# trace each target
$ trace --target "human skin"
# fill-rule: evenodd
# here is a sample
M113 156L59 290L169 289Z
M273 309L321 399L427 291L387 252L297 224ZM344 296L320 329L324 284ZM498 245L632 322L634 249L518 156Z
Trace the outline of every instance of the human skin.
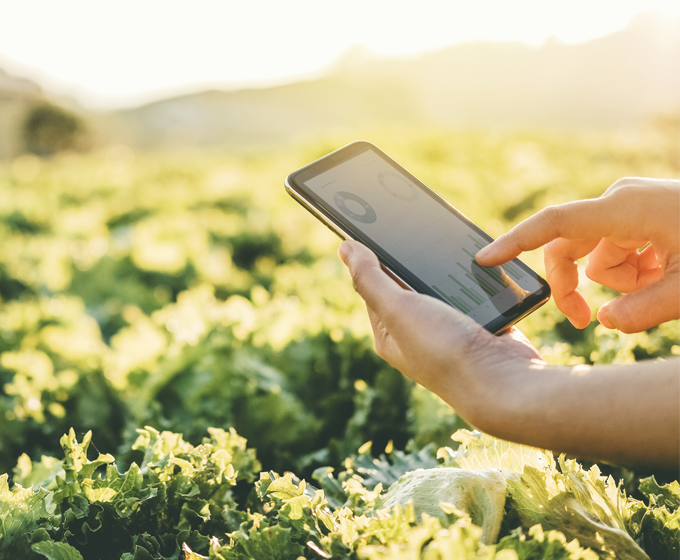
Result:
M349 268L356 290L366 302L378 354L405 375L440 396L472 425L499 438L593 459L621 464L676 466L680 463L680 360L644 361L626 365L578 366L550 366L516 327L501 336L494 336L465 315L434 298L403 289L383 272L374 253L356 241L345 241L339 248L340 257ZM507 262L523 251L545 246L547 276L557 305L575 326L583 328L590 323L591 309L577 290L578 276L575 259L590 255L586 273L593 280L625 293L601 307L597 317L606 327L632 333L680 317L680 181L629 178L616 182L602 197L545 209L522 223L476 255L480 264L490 266Z

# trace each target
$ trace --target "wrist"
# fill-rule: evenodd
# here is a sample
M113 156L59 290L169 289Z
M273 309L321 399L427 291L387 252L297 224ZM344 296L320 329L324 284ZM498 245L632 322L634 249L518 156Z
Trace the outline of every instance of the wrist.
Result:
M515 423L540 400L538 395L540 391L537 382L546 363L536 357L509 355L503 344L499 344L499 348L493 348L496 339L480 348L467 352L467 358L458 362L455 371L450 370L440 377L445 381L435 392L444 400L453 407L456 412L469 423L480 430L495 436L507 439L509 426Z
M539 361L512 360L492 370L478 371L474 388L459 414L479 430L499 438L516 441L526 423L527 416L533 414L533 410L540 401L539 379L545 364Z

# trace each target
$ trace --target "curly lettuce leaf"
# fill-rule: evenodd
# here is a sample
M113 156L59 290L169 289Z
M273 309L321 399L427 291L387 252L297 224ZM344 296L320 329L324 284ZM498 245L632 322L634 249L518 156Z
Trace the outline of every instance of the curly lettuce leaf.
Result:
M357 550L357 555L364 560L457 560L461 559L490 560L494 558L501 560L517 560L516 555L509 551L502 551L496 555L495 547L486 545L481 542L482 530L471 522L470 517L463 517L444 529L438 519L424 514L421 525L414 525L408 522L408 517L395 524L394 519L399 520L403 514L408 512L408 508L402 512L401 507L396 507L390 515L382 518L381 523L391 528L387 538L378 542L372 541L367 544L361 544Z
M254 528L250 531L248 540L244 542L244 549L250 558L256 558L259 560L286 560L290 558L296 558L303 555L305 548L301 545L292 541L291 536L292 530L283 528L279 526L273 527L267 527L260 530Z
M429 516L446 519L446 513L442 510L441 503L452 504L456 508L470 516L473 523L482 528L482 542L489 544L497 541L503 517L507 486L506 480L501 471L493 469L481 471L471 471L454 468L437 468L425 470L416 470L400 478L398 482L391 486L384 498L384 506L392 508L397 504L404 506L412 502L418 521L424 513Z
M52 489L56 488L56 476L64 474L63 465L63 461L55 458L42 455L40 462L32 462L29 456L24 453L19 458L16 466L14 470L13 482L24 487L44 487L48 489Z
M52 499L52 493L42 488L35 492L30 488L26 488L16 485L10 490L8 484L8 475L3 473L0 477L0 557L21 557L29 547L29 540L31 533L44 527L51 529L49 519L56 509Z
M666 506L670 511L680 508L680 483L676 480L660 487L653 475L639 481L639 488L640 492L649 498L655 496L655 501L658 506Z
M598 554L590 549L583 549L576 538L568 543L563 533L555 530L544 532L540 524L530 528L526 535L519 529L500 540L497 546L497 550L514 550L519 560L598 560Z
M359 508L363 511L375 507L375 500L369 494L378 490L377 495L384 488L388 488L406 474L419 469L430 469L440 465L434 456L432 444L420 449L410 441L406 451L394 450L375 458L371 455L371 442L367 442L359 449L359 453L345 459L345 471L340 472L337 478L333 476L332 467L320 467L314 471L312 477L320 484L330 505L334 507L348 506L354 509Z
M540 470L555 470L555 462L551 452L498 439L483 433L461 429L454 433L451 438L461 444L455 452L450 448L446 447L439 450L437 456L445 461L445 466L455 466L469 470L499 469L503 471L521 473L524 467L528 465Z
M630 507L631 515L628 521L628 528L637 539L641 541L646 551L652 558L662 560L676 560L680 555L680 486L676 480L666 485L659 486L654 477L653 476L640 480L639 488L641 492L648 497L649 501L648 505L636 500L630 500Z
M520 517L523 526L530 527L539 523L545 531L560 530L568 539L577 539L581 545L627 560L649 560L648 556L635 542L627 532L621 496L617 487L611 479L606 480L599 476L599 470L596 466L585 472L575 461L566 461L560 456L560 465L564 474L541 471L528 465L518 479L507 479L512 507Z
M144 455L140 467L133 462L125 473L119 471L111 455L100 454L92 460L87 457L92 435L88 433L79 442L73 429L61 439L65 457L63 461L43 457L40 463L31 463L29 457L22 457L16 470L18 479L50 486L36 491L15 485L10 492L7 474L0 478L0 557L36 559L38 554L52 558L70 558L75 551L87 558L96 557L104 550L112 557L178 560L184 543L198 554L208 552L209 534L225 534L227 528L238 524L248 513L240 511L231 491L239 480L250 481L259 467L254 450L246 448L246 440L232 431L211 429L201 445L194 446L184 441L182 435L150 429L142 430L136 446Z
M563 456L559 459L559 471L551 452L500 440L478 432L460 430L451 437L462 444L456 453L446 447L437 453L447 463L469 469L497 468L506 472L510 500L508 506L518 515L523 527L527 529L539 523L545 531L555 530L560 531L569 539L577 539L582 546L590 547L605 554L616 554L619 558L648 559L647 555L635 542L628 531L627 523L630 513L626 504L626 496L611 478L602 478L596 465L586 472L574 461L565 461Z
M635 502L630 505L632 514L629 523L629 527L637 539L641 542L649 556L655 560L677 560L680 556L680 509L673 512L664 507L647 506L640 502Z
M41 541L41 542L33 544L31 548L35 552L50 560L83 560L83 557L79 551L70 545L66 543L50 541Z
M438 467L439 463L434 456L434 445L427 445L421 449L413 448L404 452L398 450L394 451L387 456L383 454L378 458L373 458L370 452L370 444L360 448L360 453L346 461L346 467L361 478L362 485L372 491L379 483L384 488L388 488L407 473L419 469L427 469Z

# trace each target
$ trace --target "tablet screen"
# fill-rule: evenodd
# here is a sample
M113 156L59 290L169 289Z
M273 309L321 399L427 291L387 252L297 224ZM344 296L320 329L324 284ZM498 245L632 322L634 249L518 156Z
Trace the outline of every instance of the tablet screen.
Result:
M486 236L428 189L423 189L377 153L369 149L305 181L304 186L325 203L325 207L341 222L361 232L377 246L382 253L398 263L432 292L484 326L514 307L529 295L542 293L543 287L533 272L517 261L493 268L482 267L473 261L475 253L490 242Z

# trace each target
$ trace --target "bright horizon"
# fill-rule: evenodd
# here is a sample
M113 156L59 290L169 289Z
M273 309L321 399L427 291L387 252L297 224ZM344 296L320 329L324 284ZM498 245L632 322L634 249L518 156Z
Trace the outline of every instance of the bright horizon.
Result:
M382 57L405 57L471 40L518 41L537 46L552 36L566 43L584 42L622 29L637 15L654 9L674 16L680 15L680 3L675 0L577 0L557 5L542 0L459 2L448 0L421 0L416 9L411 2L346 0L342 5L309 0L235 2L231 0L196 0L190 4L173 0L120 0L114 4L84 0L29 0L0 6L0 68L34 80L50 92L73 97L88 107L103 109L130 106L169 96L210 88L223 89L280 84L319 75L353 46L360 46Z

